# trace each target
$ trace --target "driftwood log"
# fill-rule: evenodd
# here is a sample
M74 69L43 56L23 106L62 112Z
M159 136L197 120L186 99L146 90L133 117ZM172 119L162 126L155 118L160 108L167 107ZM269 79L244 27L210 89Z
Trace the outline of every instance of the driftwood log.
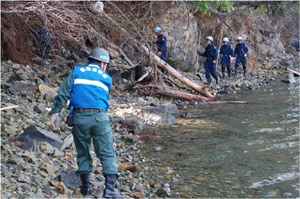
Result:
M146 85L138 85L134 88L151 88L155 89L151 91L151 94L155 96L156 95L170 97L180 99L198 101L203 101L210 104L245 104L248 102L246 101L222 101L215 98L208 98L206 97L193 94L187 92L172 88L168 86L160 84L150 84Z
M204 96L209 98L213 98L215 96L213 95L207 91L206 91L205 87L203 87L195 83L178 72L171 66L156 55L145 46L143 45L141 45L141 46L145 53L153 58L153 59L157 64L159 66L169 73L171 75L177 79L182 83L191 88L202 94Z

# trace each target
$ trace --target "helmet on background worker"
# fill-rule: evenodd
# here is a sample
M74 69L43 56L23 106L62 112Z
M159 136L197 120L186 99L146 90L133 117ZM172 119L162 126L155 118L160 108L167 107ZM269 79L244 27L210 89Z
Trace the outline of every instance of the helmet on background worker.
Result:
M160 27L156 27L155 29L155 33L162 32L161 28Z
M238 42L242 41L242 37L238 36L236 39L237 41Z
M213 42L214 41L212 36L208 36L207 35L206 40L209 41Z
M223 39L224 44L225 42L228 43L229 43L229 39L226 37L224 38Z

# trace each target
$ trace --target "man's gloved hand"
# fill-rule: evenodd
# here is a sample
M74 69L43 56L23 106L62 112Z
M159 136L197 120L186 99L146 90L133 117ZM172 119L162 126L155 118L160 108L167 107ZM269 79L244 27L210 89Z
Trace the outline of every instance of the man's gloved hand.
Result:
M213 60L214 65L216 62L217 64L217 60Z
M160 57L162 53L160 50L157 54L157 56L159 56Z
M244 54L245 57L247 57L247 54Z
M230 59L231 64L232 63L233 63L234 58L232 56Z
M51 125L52 126L53 130L57 130L59 128L60 118L59 113L54 113L56 114L52 114L50 117Z

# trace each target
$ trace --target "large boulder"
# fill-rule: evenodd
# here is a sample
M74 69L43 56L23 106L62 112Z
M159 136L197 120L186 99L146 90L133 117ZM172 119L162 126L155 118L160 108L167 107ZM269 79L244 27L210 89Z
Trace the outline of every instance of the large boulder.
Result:
M159 125L168 126L176 123L175 116L174 118L173 114L178 114L179 112L175 104L168 104L167 105L163 105L158 107L154 107L148 108L143 111L140 116L145 123L151 125Z
M141 119L136 116L132 115L132 116L125 117L124 120L121 120L120 123L128 128L130 130L135 132L133 133L140 133L145 127L145 125Z
M196 17L191 13L185 11L189 5L184 4L180 4L172 7L166 11L165 15L161 16L161 19L157 19L161 22L161 27L164 35L167 37L168 57L168 62L175 68L184 71L188 71L193 70L193 67L196 61L197 50L198 28L198 21Z
M33 92L36 90L36 86L24 84L25 83L14 83L13 85L9 87L8 92L9 90L10 94L14 95L23 94L25 95Z
M27 127L23 133L17 137L17 141L23 142L22 143L22 145L20 147L25 150L33 150L36 145L43 142L46 142L50 144L54 147L58 149L62 146L63 140L56 134L32 125L32 126Z

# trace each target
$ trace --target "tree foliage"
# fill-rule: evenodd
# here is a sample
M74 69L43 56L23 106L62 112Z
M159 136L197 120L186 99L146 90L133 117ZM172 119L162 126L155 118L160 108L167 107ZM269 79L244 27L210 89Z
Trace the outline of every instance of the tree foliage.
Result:
M199 9L202 15L211 15L212 10L217 10L221 12L225 12L229 13L233 11L234 9L233 5L229 0L221 1L219 0L215 1L209 0L211 1L196 0L198 1L194 1L194 4L200 7L199 8Z

